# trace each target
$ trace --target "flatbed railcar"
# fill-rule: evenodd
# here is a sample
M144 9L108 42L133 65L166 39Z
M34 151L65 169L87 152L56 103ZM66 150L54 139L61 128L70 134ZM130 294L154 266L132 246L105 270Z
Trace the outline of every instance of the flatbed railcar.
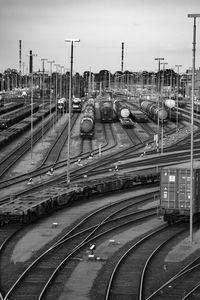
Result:
M156 172L151 170L145 170L145 172L138 173L132 172L119 175L110 175L103 178L93 179L77 182L75 185L71 184L70 187L64 184L58 184L43 190L24 196L17 197L7 203L0 206L0 226L13 222L18 223L29 223L40 217L44 216L54 211L70 205L71 203L87 199L89 196L111 192L119 190L131 189L135 187L142 186L145 184L158 183L160 175ZM154 189L159 191L159 187L155 187Z
M183 220L188 222L190 218L191 184L190 162L185 163L179 164L163 167L161 170L161 174L160 189L161 193L160 206L160 214L163 215L165 222L172 223ZM193 208L193 221L200 221L200 183L200 161L194 160L193 165L193 176L194 180L193 185L193 198L192 202Z
M132 120L131 118L120 118L120 122L123 127L132 128L135 124Z
M28 117L13 125L0 132L0 146L1 148L8 145L11 142L16 139L19 135L23 133L31 127L31 116L28 116ZM35 124L41 120L43 115L43 117L47 116L50 112L50 106L48 106L36 112L33 116L33 124ZM52 112L53 111L55 110L55 106L54 104L51 108Z
M9 103L0 108L0 115L5 114L3 113L7 113L9 112L19 108L23 106L24 104L24 102L20 102L12 103L13 102Z
M149 101L142 101L140 105L141 105L141 110L149 116L154 122L158 122L162 124L167 122L168 117L168 113L166 109L164 108L158 107L157 103L156 103Z
M108 101L104 100L102 101L100 101L100 111L101 121L104 122L114 122L116 117L115 118L115 114L113 106L113 102L112 101Z
M33 104L33 108L31 108L31 105L28 105L22 108L20 111L16 112L12 112L4 117L2 115L0 122L0 129L3 130L9 127L25 118L31 114L31 112L32 110L34 114L39 109L39 105L35 103Z

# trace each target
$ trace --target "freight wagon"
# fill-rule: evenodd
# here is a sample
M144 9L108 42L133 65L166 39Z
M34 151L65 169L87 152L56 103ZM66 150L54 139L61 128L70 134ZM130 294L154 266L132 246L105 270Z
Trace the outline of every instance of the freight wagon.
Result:
M120 118L120 122L123 127L132 128L135 124L132 120L131 118Z
M100 111L101 121L104 122L113 122L115 119L115 113L113 107L113 102L111 101L100 101Z
M149 116L154 122L158 122L158 121L163 124L163 123L167 122L168 114L168 113L165 108L158 107L157 103L156 103L149 101L142 101L140 105L141 105L141 110Z
M31 116L28 117L0 132L0 147L3 147L7 145L28 129L30 128L31 124ZM48 106L45 108L40 110L33 115L33 124L37 123L38 122L44 117L48 115L50 111L50 106ZM53 112L55 109L55 105L51 105L53 106L51 108Z
M174 94L175 95L171 95L171 99L176 101L177 104L178 102L178 107L183 108L186 106L187 102L185 98L184 98L182 94L178 94L178 96Z
M145 184L154 183L159 181L159 174L145 171L145 174L125 173L127 174L116 176L108 176L104 178L100 178L81 182L77 182L74 186L72 182L70 187L63 184L53 186L25 196L20 196L7 203L0 206L0 227L10 222L25 223L29 223L40 217L44 216L51 212L71 204L72 202L79 201L82 199L86 199L90 196L98 194L106 193L118 190L133 188ZM155 192L157 192L159 187L155 188Z
M25 104L22 102L14 103L10 102L12 103L9 103L0 108L0 115L4 114L19 108L23 106Z
M180 164L164 167L161 170L160 192L161 192L160 212L164 217L164 221L167 221L169 223L173 223L180 220L189 220L190 212L191 190L191 181L190 166L190 162ZM193 169L194 186L193 187L193 201L192 199L194 221L197 221L199 219L200 207L200 161L194 160Z
M171 121L176 122L180 121L182 117L182 115L177 109L177 108L175 100L171 99L166 99L164 102L164 106L166 109L168 113L168 117Z
M72 103L72 112L76 113L80 113L82 109L82 100L79 98L73 98Z
M34 114L39 108L39 105L35 103L34 102L33 107L31 110L31 105L28 105L22 108L20 111L16 112L12 112L8 115L4 116L1 117L0 124L0 129L2 130L7 128L11 126L16 123L17 123L31 114L31 112L32 110Z
M131 117L131 112L129 108L126 104L116 100L113 105L115 112L118 118L118 119L123 118L127 118Z
M57 112L60 113L64 113L69 112L69 101L65 98L60 98L59 100L58 98L57 107Z
M131 116L133 120L134 121L140 123L148 122L148 118L147 115L145 115L142 111L138 110L131 110Z

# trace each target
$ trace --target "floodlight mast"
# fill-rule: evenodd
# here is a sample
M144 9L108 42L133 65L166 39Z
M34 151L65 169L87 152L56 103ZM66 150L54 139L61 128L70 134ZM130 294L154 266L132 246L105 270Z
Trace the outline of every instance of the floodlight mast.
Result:
M80 39L76 38L68 38L70 39L65 39L65 42L70 42L71 44L71 54L70 71L70 78L69 95L69 107L68 124L68 135L67 152L67 184L70 184L70 148L71 130L71 110L72 92L73 88L72 85L73 67L73 43L76 42L80 42Z
M194 188L193 169L193 148L194 132L193 134L194 128L194 100L195 80L195 62L196 42L196 18L200 17L200 14L188 14L188 18L194 18L193 31L193 46L192 53L193 51L192 68L192 84L191 103L191 148L190 167L190 241L192 244L193 240L193 192Z

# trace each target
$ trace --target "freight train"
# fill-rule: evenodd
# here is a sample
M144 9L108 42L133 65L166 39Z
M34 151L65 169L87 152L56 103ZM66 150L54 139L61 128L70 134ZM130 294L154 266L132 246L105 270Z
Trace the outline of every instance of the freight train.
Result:
M14 140L23 133L31 127L31 116L28 117L9 127L4 130L0 131L0 147L2 148L7 145ZM42 120L42 117L44 117L48 115L50 111L50 106L48 106L43 109L41 109L35 113L34 112L33 119L33 124L35 124L41 120ZM55 111L55 105L52 105L51 108L51 112Z
M168 117L171 121L176 122L181 120L182 116L182 114L178 111L177 110L176 104L175 100L171 99L166 99L164 102L164 106L166 109L168 113Z
M141 105L141 109L145 114L146 112L147 116L151 118L154 122L158 122L162 124L167 122L168 117L168 113L166 109L164 108L159 108L157 104L155 102L147 101L142 101L140 105Z
M169 223L173 223L180 220L189 220L190 216L191 196L191 184L190 161L185 163L163 167L161 171L160 190L161 194L160 205L160 212L163 216L165 221ZM193 166L193 195L192 199L193 213L193 221L200 221L200 183L200 161L194 159Z
M34 113L39 109L39 105L35 103L34 102L32 109L31 109L31 105L27 105L24 107L19 111L15 112L11 112L10 114L6 114L5 116L1 116L0 123L0 130L3 130L11 126L16 123L17 123L31 114L31 110Z
M83 138L92 138L94 134L95 116L95 103L93 98L91 98L85 103L84 107L84 111L83 111L80 123L80 136Z
M68 99L64 98L60 98L59 100L58 98L57 107L57 112L60 113L64 113L69 112L69 103Z
M113 107L113 102L111 101L100 101L100 111L101 121L104 122L114 122L115 120L115 113Z
M145 172L141 172L137 174L135 172L117 176L113 175L102 178L80 182L70 186L70 189L63 184L58 184L38 192L33 193L26 196L20 196L9 202L0 206L0 226L13 222L18 223L29 223L40 217L44 216L51 212L65 207L82 199L86 199L90 196L94 195L103 194L118 190L123 190L140 186L146 184L146 185L159 182L159 173L156 173L151 170L145 170ZM159 190L155 186L155 191Z
M79 98L73 98L72 101L72 112L76 113L80 113L82 109L82 100Z

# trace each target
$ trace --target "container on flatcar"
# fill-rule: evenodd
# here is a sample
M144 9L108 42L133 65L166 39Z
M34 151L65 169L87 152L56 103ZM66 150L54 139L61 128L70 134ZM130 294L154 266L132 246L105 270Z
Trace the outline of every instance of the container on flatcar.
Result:
M161 175L160 188L161 196L160 211L163 216L165 221L172 223L178 220L183 219L188 219L190 214L191 185L190 162L169 166L163 167L161 170ZM198 217L200 210L200 200L199 202L200 194L200 161L195 160L193 164L193 176L194 180L193 197L193 213L196 219Z

